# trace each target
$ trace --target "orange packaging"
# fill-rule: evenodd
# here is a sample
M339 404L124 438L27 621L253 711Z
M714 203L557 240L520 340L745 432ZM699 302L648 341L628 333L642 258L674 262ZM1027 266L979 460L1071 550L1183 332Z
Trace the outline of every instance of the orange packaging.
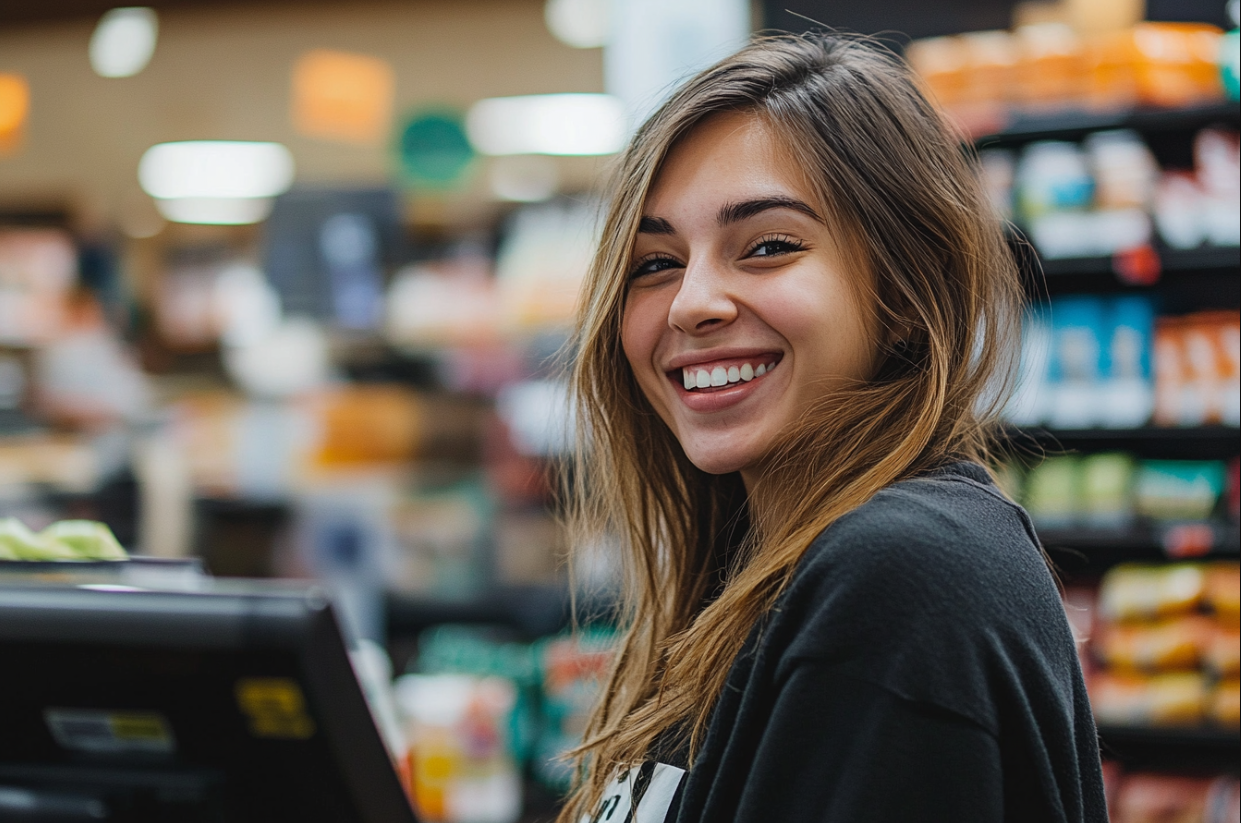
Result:
M314 401L319 431L319 447L314 461L321 466L343 466L402 462L412 458L420 445L422 409L419 399L413 392L399 387L375 385L349 387L325 393Z
M1145 675L1101 671L1094 674L1088 682L1088 689L1096 720L1101 724L1140 726L1146 725L1163 726L1195 725L1202 722L1207 707L1208 693L1205 676L1197 672L1182 672Z
M1018 49L1013 37L1006 31L981 31L960 36L965 57L966 69L963 87L963 98L969 102L982 105L990 104L997 105L1009 102L1012 96L1014 83L1018 75Z
M1192 669L1197 667L1216 635L1215 626L1209 619L1199 615L1187 615L1147 624L1127 624L1108 626L1094 636L1094 651L1104 663L1112 667L1153 671Z
M1194 23L1141 23L1133 28L1130 34L1139 101L1150 106L1181 107L1223 99L1223 89L1217 61L1223 31L1214 26Z
M1150 619L1194 612L1198 609L1204 596L1206 575L1202 564L1180 563L1165 565L1124 564L1112 568L1105 576L1100 586L1099 605L1101 618L1119 622Z
M1215 626L1212 627L1202 651L1202 659L1205 666L1214 673L1222 677L1241 675L1241 634L1236 627Z
M1186 416L1182 409L1182 401L1189 378L1185 352L1184 325L1182 318L1170 317L1160 317L1156 323L1153 345L1153 363L1155 379L1153 420L1157 425L1166 426L1186 425L1182 421Z
M911 42L906 49L905 56L911 66L925 83L933 98L947 108L966 100L967 75L969 70L969 58L963 41L957 37L934 37Z
M1241 725L1241 681L1234 677L1219 682L1212 692L1208 709L1209 715L1212 721L1220 725L1235 728Z
M1088 107L1103 110L1127 109L1139 102L1139 90L1136 66L1136 51L1133 46L1131 30L1116 32L1106 32L1089 37L1084 41L1083 62L1085 72L1084 93L1085 101Z
M1241 622L1241 563L1231 562L1222 562L1209 565L1206 572L1204 598L1220 623L1235 629Z
M1038 107L1080 101L1085 95L1085 51L1081 39L1071 27L1062 23L1050 22L1021 26L1013 34L1019 58L1016 94L1024 103Z

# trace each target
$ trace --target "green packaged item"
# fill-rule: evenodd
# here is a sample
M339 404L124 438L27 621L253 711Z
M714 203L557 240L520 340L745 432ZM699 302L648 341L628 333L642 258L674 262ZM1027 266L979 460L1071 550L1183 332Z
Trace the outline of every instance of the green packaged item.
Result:
M1055 456L1048 458L1032 469L1027 478L1024 504L1032 519L1041 527L1064 527L1074 524L1078 518L1079 512L1081 469L1081 459L1075 456Z
M1133 485L1135 470L1135 462L1132 456L1124 453L1115 452L1095 454L1081 460L1082 519L1086 525L1099 528L1123 528L1131 523L1134 516Z

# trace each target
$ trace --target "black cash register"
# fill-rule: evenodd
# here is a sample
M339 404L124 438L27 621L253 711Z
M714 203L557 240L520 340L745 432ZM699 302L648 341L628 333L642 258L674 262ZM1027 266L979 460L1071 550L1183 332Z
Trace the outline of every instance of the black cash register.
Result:
M414 816L363 697L330 605L314 589L206 580L199 591L158 591L103 583L82 586L0 582L0 821L147 823L269 823L280 821L348 823L414 823Z

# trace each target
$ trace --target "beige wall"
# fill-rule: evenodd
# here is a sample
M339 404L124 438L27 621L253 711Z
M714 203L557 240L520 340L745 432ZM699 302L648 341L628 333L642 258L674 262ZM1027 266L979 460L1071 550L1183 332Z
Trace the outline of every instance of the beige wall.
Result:
M0 70L24 73L31 85L32 107L23 149L0 160L0 206L67 205L91 223L116 220L123 210L146 206L136 183L136 168L143 151L156 142L187 139L244 139L280 141L294 152L300 182L376 183L384 180L391 165L387 147L363 147L300 137L291 128L288 112L291 67L300 53L311 48L335 48L389 59L396 72L396 112L429 103L449 103L463 108L481 97L532 93L603 90L601 50L576 50L562 45L545 30L541 0L405 0L382 2L162 12L159 40L152 62L139 76L120 79L101 79L90 70L86 48L95 21L28 26L0 32ZM485 186L479 174L468 192L439 208L444 219L457 222L476 220L486 212ZM599 161L562 160L569 187L580 187L592 178Z

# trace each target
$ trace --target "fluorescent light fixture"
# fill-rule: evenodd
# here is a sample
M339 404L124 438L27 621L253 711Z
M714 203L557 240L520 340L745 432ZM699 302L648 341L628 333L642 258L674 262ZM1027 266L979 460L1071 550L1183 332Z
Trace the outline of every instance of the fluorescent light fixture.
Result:
M158 144L147 150L139 163L139 181L144 191L156 198L259 198L272 197L286 191L293 181L294 167L292 154L279 143L216 141L187 141Z
M619 99L604 94L548 94L484 99L472 106L467 116L467 134L476 151L488 155L543 154L548 155L603 155L615 153L623 147L626 136L624 109Z
M135 75L142 71L151 59L156 45L158 30L158 19L154 10L146 7L113 8L102 16L92 35L89 46L89 55L92 68L102 77L117 78Z
M545 22L553 35L564 44L576 48L593 48L602 47L607 40L610 11L608 0L546 0L544 11Z
M222 225L242 225L260 222L270 214L274 204L273 198L186 197L182 198L155 198L156 207L162 217L170 222Z

